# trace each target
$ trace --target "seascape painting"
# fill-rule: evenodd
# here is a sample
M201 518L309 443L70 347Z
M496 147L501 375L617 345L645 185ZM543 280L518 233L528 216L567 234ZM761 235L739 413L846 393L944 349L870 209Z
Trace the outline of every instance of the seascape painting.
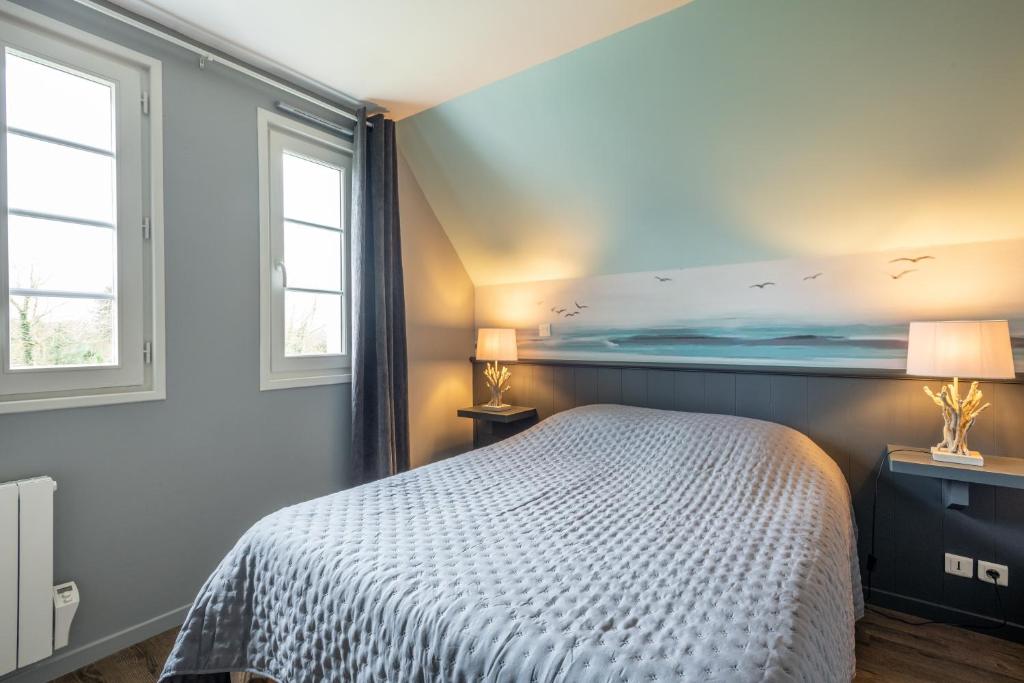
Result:
M476 288L477 327L515 327L522 359L643 361L706 364L874 369L904 369L908 323L915 320L1009 319L1018 371L1024 367L1024 240L951 245L832 257L809 258L487 286Z

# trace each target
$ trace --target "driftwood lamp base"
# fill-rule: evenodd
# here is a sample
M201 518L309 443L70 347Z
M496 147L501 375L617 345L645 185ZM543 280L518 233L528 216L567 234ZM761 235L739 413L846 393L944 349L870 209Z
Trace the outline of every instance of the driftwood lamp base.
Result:
M966 395L961 398L959 390L959 379L954 377L952 383L945 385L937 396L927 385L923 390L942 411L944 424L942 441L931 449L933 459L937 461L978 466L982 466L985 462L978 452L969 450L967 443L967 435L979 415L991 405L982 402L982 393L977 382L972 382Z

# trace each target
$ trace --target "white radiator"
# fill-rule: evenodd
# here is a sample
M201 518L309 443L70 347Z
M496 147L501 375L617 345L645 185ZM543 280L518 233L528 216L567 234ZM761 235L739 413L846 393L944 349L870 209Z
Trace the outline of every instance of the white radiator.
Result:
M49 476L0 484L0 676L52 655L54 640L53 531L53 499L56 483Z

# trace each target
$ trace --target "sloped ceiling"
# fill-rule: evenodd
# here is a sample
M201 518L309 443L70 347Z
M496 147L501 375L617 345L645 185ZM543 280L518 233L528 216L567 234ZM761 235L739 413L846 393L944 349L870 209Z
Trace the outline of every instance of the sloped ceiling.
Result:
M275 66L304 75L323 86L387 108L392 118L401 118L553 58L679 6L690 0L368 0L111 0L117 4L208 43L275 71Z
M850 3L813 0L699 0L686 6L400 122L399 145L476 285L752 261L802 255L825 255L1024 236L1024 3L1017 0L859 0Z

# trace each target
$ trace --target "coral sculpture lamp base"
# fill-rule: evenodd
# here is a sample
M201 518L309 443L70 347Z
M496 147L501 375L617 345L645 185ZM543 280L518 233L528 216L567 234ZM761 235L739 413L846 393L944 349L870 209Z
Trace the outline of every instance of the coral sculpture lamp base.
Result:
M967 455L950 452L933 446L931 450L933 460L941 462L953 463L965 465L980 466L984 466L984 457L977 451L969 451Z

